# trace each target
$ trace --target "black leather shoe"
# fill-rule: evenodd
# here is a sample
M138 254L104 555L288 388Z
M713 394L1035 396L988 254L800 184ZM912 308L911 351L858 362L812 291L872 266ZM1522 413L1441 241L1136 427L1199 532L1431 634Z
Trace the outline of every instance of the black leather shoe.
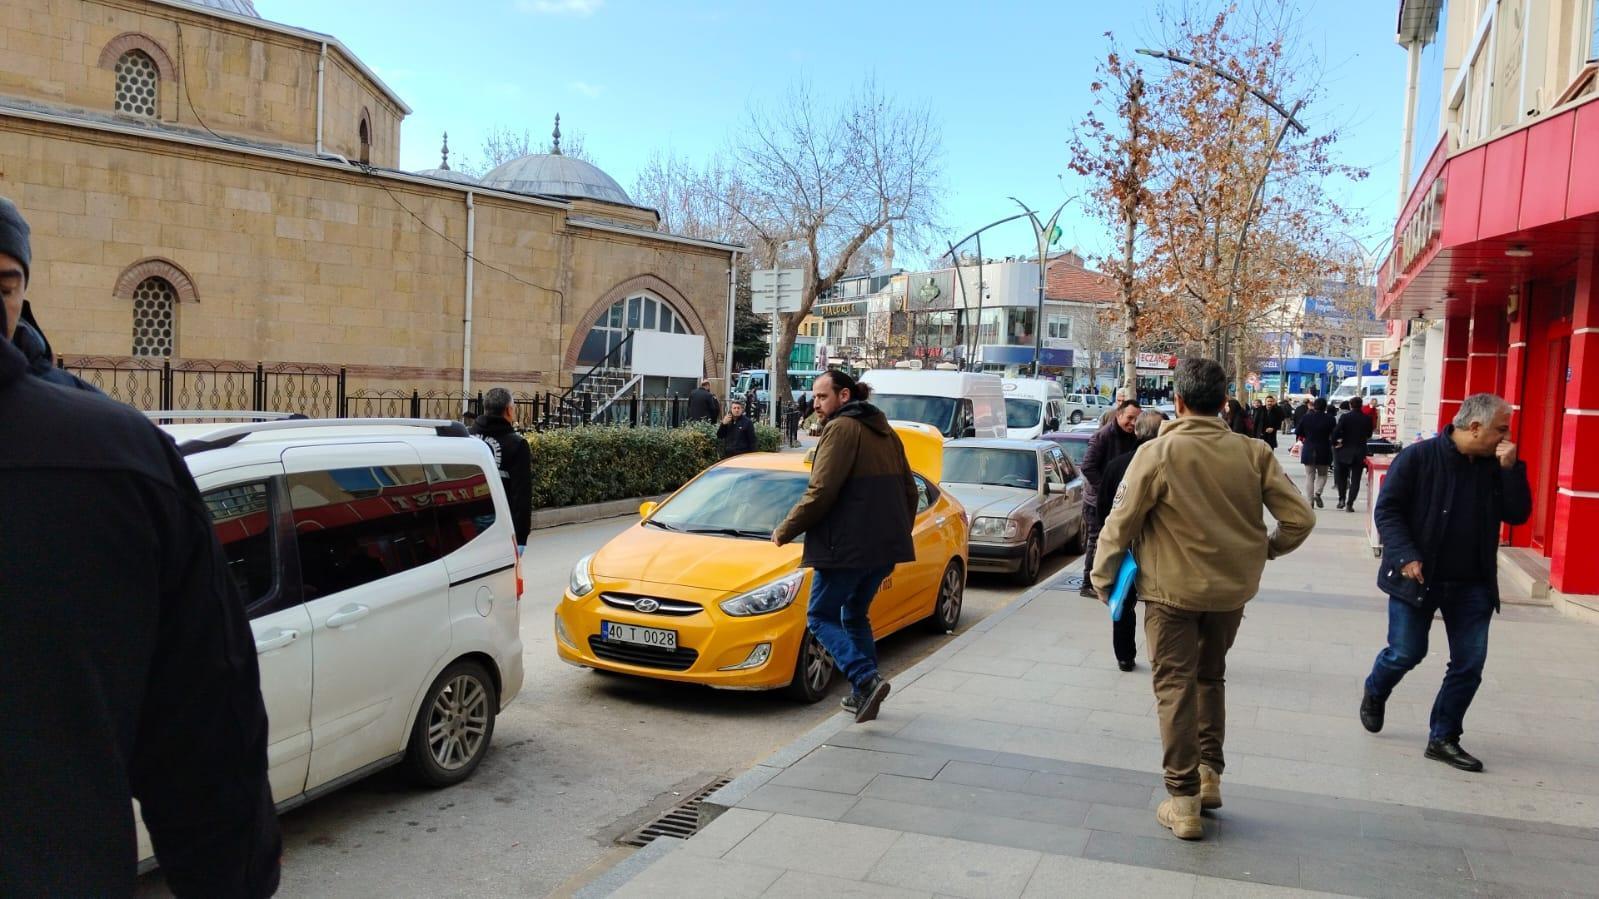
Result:
M1337 510L1344 510L1346 504L1344 500L1340 499L1337 505Z
M1313 497L1313 501L1316 508L1324 508L1324 504L1321 497L1317 495Z
M860 704L860 696L852 692L842 697L840 701L841 708L853 715L858 711Z
M1128 672L1135 670L1136 666L1135 660L1118 660L1118 666L1121 671Z
M1086 598L1095 599L1099 599L1098 594L1090 582L1085 580L1079 591L1079 595Z
M879 676L874 676L871 682L861 691L855 717L856 723L864 723L876 719L880 706L890 691L890 684Z
M1384 723L1385 707L1385 701L1366 693L1360 707L1359 715L1362 725L1368 732L1377 733L1381 731Z
M1425 752L1427 758L1444 762L1459 770L1470 772L1481 772L1484 767L1482 762L1462 749L1457 740L1435 740L1428 743Z

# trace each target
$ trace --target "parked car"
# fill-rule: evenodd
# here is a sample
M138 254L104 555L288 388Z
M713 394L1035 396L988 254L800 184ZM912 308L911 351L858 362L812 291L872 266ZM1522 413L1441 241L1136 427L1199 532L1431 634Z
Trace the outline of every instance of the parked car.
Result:
M1044 432L1057 430L1065 417L1065 396L1058 382L1045 378L1005 378L1002 385L1007 421L1006 437L1013 439L1034 439Z
M945 445L941 485L961 502L970 516L970 563L973 570L1011 573L1020 584L1036 583L1045 554L1061 549L1080 552L1084 536L1083 501L1086 481L1060 445L1051 441L960 439Z
M1084 423L1064 431L1056 431L1043 434L1040 438L1057 444L1064 450L1068 458L1078 467L1082 464L1091 438L1098 429L1097 423L1092 425Z
M711 467L659 504L644 503L640 521L576 564L553 619L558 657L574 666L741 691L783 689L799 701L814 702L827 695L835 674L834 664L807 629L806 616L812 572L800 566L802 545L773 546L769 536L806 491L810 472L809 455L755 453L736 456ZM959 622L966 578L967 518L960 504L937 486L944 437L932 427L896 423L916 480L920 500L914 522L915 562L899 564L876 596L871 617L876 639L917 623L940 633L952 631Z
M413 420L286 420L228 424L221 421L164 426L188 461L254 633L269 728L267 754L273 798L281 812L391 765L404 764L414 779L430 787L450 786L469 778L488 752L498 715L518 694L524 676L520 632L521 574L508 502L490 449L455 422ZM153 856L141 823L139 831L140 859Z
M1067 394L1065 402L1068 423L1075 425L1085 421L1097 422L1103 414L1116 406L1112 398L1092 393Z

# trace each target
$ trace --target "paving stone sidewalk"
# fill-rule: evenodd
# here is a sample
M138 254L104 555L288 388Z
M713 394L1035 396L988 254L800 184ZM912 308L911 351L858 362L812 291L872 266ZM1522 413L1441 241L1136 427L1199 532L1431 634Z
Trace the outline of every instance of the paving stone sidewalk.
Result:
M1365 542L1361 516L1327 509L1305 548L1268 566L1261 595L1250 604L1228 663L1225 807L1206 816L1204 842L1180 842L1153 821L1161 797L1160 744L1147 663L1128 674L1116 670L1104 607L1076 595L1078 567L964 634L898 680L878 722L858 726L841 714L740 777L710 800L716 819L689 841L662 840L630 858L579 895L644 897L925 896L1005 897L1084 896L1599 896L1599 630L1541 607L1507 604L1492 625L1488 666L1462 741L1488 768L1474 776L1422 758L1428 713L1448 655L1441 622L1434 623L1432 653L1395 691L1381 735L1367 734L1356 720L1362 681L1386 633L1386 601L1373 587L1376 564Z

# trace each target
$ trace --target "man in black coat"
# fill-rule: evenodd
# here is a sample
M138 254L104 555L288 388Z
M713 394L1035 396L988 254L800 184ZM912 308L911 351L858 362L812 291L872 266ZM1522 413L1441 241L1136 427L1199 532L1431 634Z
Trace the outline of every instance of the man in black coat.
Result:
M511 418L512 397L506 388L493 388L484 395L484 413L476 419L471 432L489 445L507 495L517 546L525 547L530 533L532 504L531 495L531 453L527 441L515 431Z
M1108 499L1095 507L1096 517L1094 524L1096 531L1102 530L1110 512L1111 503L1138 449L1158 437L1162 425L1167 419L1164 413L1157 411L1144 411L1135 419L1134 434L1136 441L1134 450L1120 455L1105 464L1099 485L1099 495ZM1136 666L1136 593L1128 598L1121 620L1113 622L1113 648L1120 671L1131 672Z
M717 421L720 417L720 403L716 396L710 391L710 380L702 380L689 396L687 415L689 422L708 422Z
M1135 423L1142 409L1135 400L1123 400L1110 415L1110 420L1091 437L1080 467L1085 479L1084 504L1084 520L1088 526L1085 538L1084 573L1080 596L1098 599L1089 578L1093 563L1098 536L1100 530L1098 510L1100 493L1099 488L1105 465L1116 457L1133 451L1138 446L1134 431ZM1107 506L1111 497L1104 495Z
M1278 436L1287 417L1286 410L1278 404L1276 395L1268 394L1264 400L1264 406L1257 410L1263 419L1257 425L1257 436L1274 449L1278 448Z
M1364 409L1362 399L1356 395L1349 402L1351 410L1337 419L1332 436L1334 451L1334 478L1339 497L1338 508L1353 513L1365 467L1365 460L1368 454L1367 445L1374 430L1373 421Z
M0 434L0 688L0 717L9 728L0 749L0 895L130 895L135 888L136 846L132 800L137 798L168 887L179 896L268 897L278 885L281 842L267 775L267 721L249 622L193 479L172 441L136 412L94 392L68 389L29 375L28 361L11 340L27 270L25 261L0 248Z
M1441 612L1448 635L1449 661L1431 712L1425 756L1465 771L1482 771L1482 763L1460 747L1464 718L1481 682L1491 618L1498 608L1497 557L1501 525L1522 525L1531 515L1532 502L1526 469L1508 438L1511 408L1502 398L1486 393L1466 397L1453 422L1440 436L1407 446L1392 462L1379 494L1374 515L1383 550L1377 586L1389 595L1388 645L1378 653L1365 686L1359 715L1363 726L1374 734L1383 728L1386 701L1401 679L1428 654L1428 636L1435 613Z
M95 388L66 370L56 366L53 350L35 318L27 296L27 273L31 265L31 229L15 205L8 198L0 197L0 254L8 257L25 274L15 292L7 292L6 319L11 329L6 337L21 354L28 374L58 385L99 393Z
M729 414L723 418L717 430L717 436L722 448L722 458L728 458L741 454L755 452L757 448L757 440L754 420L745 415L745 407L742 402L735 400L730 403Z
M1297 434L1298 428L1305 416L1309 414L1313 407L1312 403L1308 398L1294 404L1290 418L1292 423L1292 430Z
M1302 417L1295 430L1296 438L1300 444L1300 461L1305 466L1306 474L1305 488L1307 500L1319 508L1324 507L1321 495L1328 478L1329 467L1334 461L1333 438L1337 420L1327 411L1327 400L1318 396L1311 405L1313 410Z

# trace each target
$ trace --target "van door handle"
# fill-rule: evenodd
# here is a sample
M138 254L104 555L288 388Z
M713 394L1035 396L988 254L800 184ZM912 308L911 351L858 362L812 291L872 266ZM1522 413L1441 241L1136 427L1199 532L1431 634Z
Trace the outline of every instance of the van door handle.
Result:
M298 638L299 631L291 629L277 629L276 631L255 641L255 645L258 655L284 647Z
M336 628L352 624L366 617L370 612L370 607L363 605L351 605L343 608L331 615L327 620L326 625L332 628Z

